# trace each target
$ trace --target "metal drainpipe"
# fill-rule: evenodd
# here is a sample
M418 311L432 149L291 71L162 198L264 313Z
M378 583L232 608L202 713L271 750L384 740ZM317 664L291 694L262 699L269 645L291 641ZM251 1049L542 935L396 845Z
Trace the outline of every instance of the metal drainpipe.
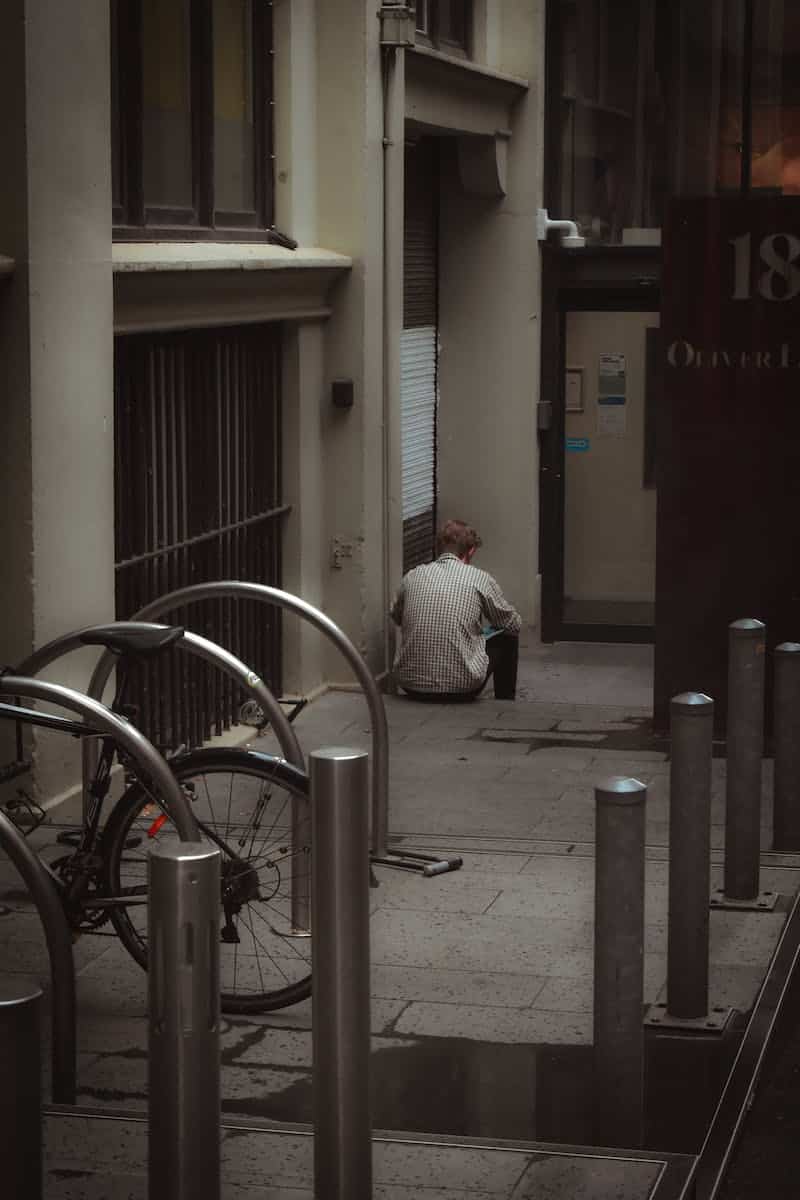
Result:
M400 581L392 579L394 539L398 516L402 519L402 479L393 468L394 450L401 436L400 417L400 332L403 320L404 155L405 143L405 48L399 44L383 47L384 121L383 194L384 310L383 333L384 358L383 420L384 487L384 574L385 668L389 679L393 660L393 638L389 612L394 584Z

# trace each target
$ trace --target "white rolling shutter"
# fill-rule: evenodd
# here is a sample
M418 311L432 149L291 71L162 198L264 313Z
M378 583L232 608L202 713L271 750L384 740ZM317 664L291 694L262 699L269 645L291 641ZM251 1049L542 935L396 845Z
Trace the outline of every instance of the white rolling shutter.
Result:
M402 514L404 522L434 509L435 494L436 366L437 332L434 326L405 329L401 336L402 484Z

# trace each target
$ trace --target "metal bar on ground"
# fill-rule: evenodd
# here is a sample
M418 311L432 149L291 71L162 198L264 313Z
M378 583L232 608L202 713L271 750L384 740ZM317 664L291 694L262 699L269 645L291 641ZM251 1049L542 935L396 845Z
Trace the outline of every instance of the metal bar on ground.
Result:
M42 993L37 983L17 975L0 976L0 1099L0 1160L4 1195L22 1200L41 1200L43 1193L43 1138L41 1082L41 1017Z
M764 701L765 625L759 620L747 618L735 621L729 626L726 804L724 885L724 898L736 901L756 901L759 891L761 790L761 770L763 747Z
M154 844L148 860L149 900L148 911L149 993L148 1171L150 1200L221 1200L220 1137L220 1029L219 934L220 850L204 843Z
M684 1020L705 1017L708 1010L711 774L714 701L704 693L684 693L671 699L671 752L670 799L667 1013Z
M774 759L773 850L779 852L795 852L800 850L800 643L784 642L776 647L774 661L774 713L773 717Z
M314 1152L314 1200L370 1200L372 1193L370 1086L369 840L368 755L358 751L330 747L310 754L310 785L312 820L312 969L314 982L312 997Z
M644 1097L644 1034L642 1014L644 943L644 886L646 785L633 778L613 777L595 787L596 823L595 931L594 958L594 1106L595 1144L635 1148L642 1146Z

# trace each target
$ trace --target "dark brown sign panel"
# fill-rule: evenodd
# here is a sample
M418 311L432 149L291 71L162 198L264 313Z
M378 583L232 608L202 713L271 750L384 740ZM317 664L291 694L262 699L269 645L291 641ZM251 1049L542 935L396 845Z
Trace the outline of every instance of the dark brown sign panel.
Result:
M719 718L725 718L727 676L727 627L732 620L752 616L766 622L769 647L786 640L800 641L800 198L739 196L723 198L684 198L673 201L665 234L662 313L663 399L659 414L656 451L658 492L657 539L655 704L656 726L667 727L669 698L686 690L705 691L715 699Z

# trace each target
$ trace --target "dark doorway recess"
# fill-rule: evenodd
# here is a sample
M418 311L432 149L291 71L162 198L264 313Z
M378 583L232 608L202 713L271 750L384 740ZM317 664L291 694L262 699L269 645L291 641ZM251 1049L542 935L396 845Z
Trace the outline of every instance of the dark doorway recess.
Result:
M629 253L626 249L567 252L547 249L543 256L542 369L540 439L540 568L542 579L542 640L647 643L654 641L654 596L575 595L572 585L578 559L593 550L593 536L582 529L582 522L592 513L591 492L583 493L583 510L570 500L570 467L575 461L592 468L607 444L597 438L599 420L613 407L600 404L598 370L605 351L616 352L624 342L615 329L632 338L625 325L659 311L658 264L653 251ZM655 330L641 328L634 333L640 348L639 381L634 385L630 357L622 356L626 375L624 407L629 414L636 400L640 406L638 435L618 440L628 467L638 483L629 507L616 503L618 511L633 513L644 502L654 508L653 467L655 449L652 417L657 406L659 361L653 350ZM610 331L597 337L595 346L578 364L570 348L570 327L577 313ZM612 496L615 477L596 476L596 499L603 504ZM568 378L580 372L580 413L574 410L575 397L568 398ZM626 529L609 525L609 543L626 543ZM625 570L620 568L612 592L626 583ZM585 453L575 454L572 447L588 442ZM592 568L585 562L582 574L591 580ZM584 538L583 550L576 547L576 539ZM627 433L633 431L629 415Z

